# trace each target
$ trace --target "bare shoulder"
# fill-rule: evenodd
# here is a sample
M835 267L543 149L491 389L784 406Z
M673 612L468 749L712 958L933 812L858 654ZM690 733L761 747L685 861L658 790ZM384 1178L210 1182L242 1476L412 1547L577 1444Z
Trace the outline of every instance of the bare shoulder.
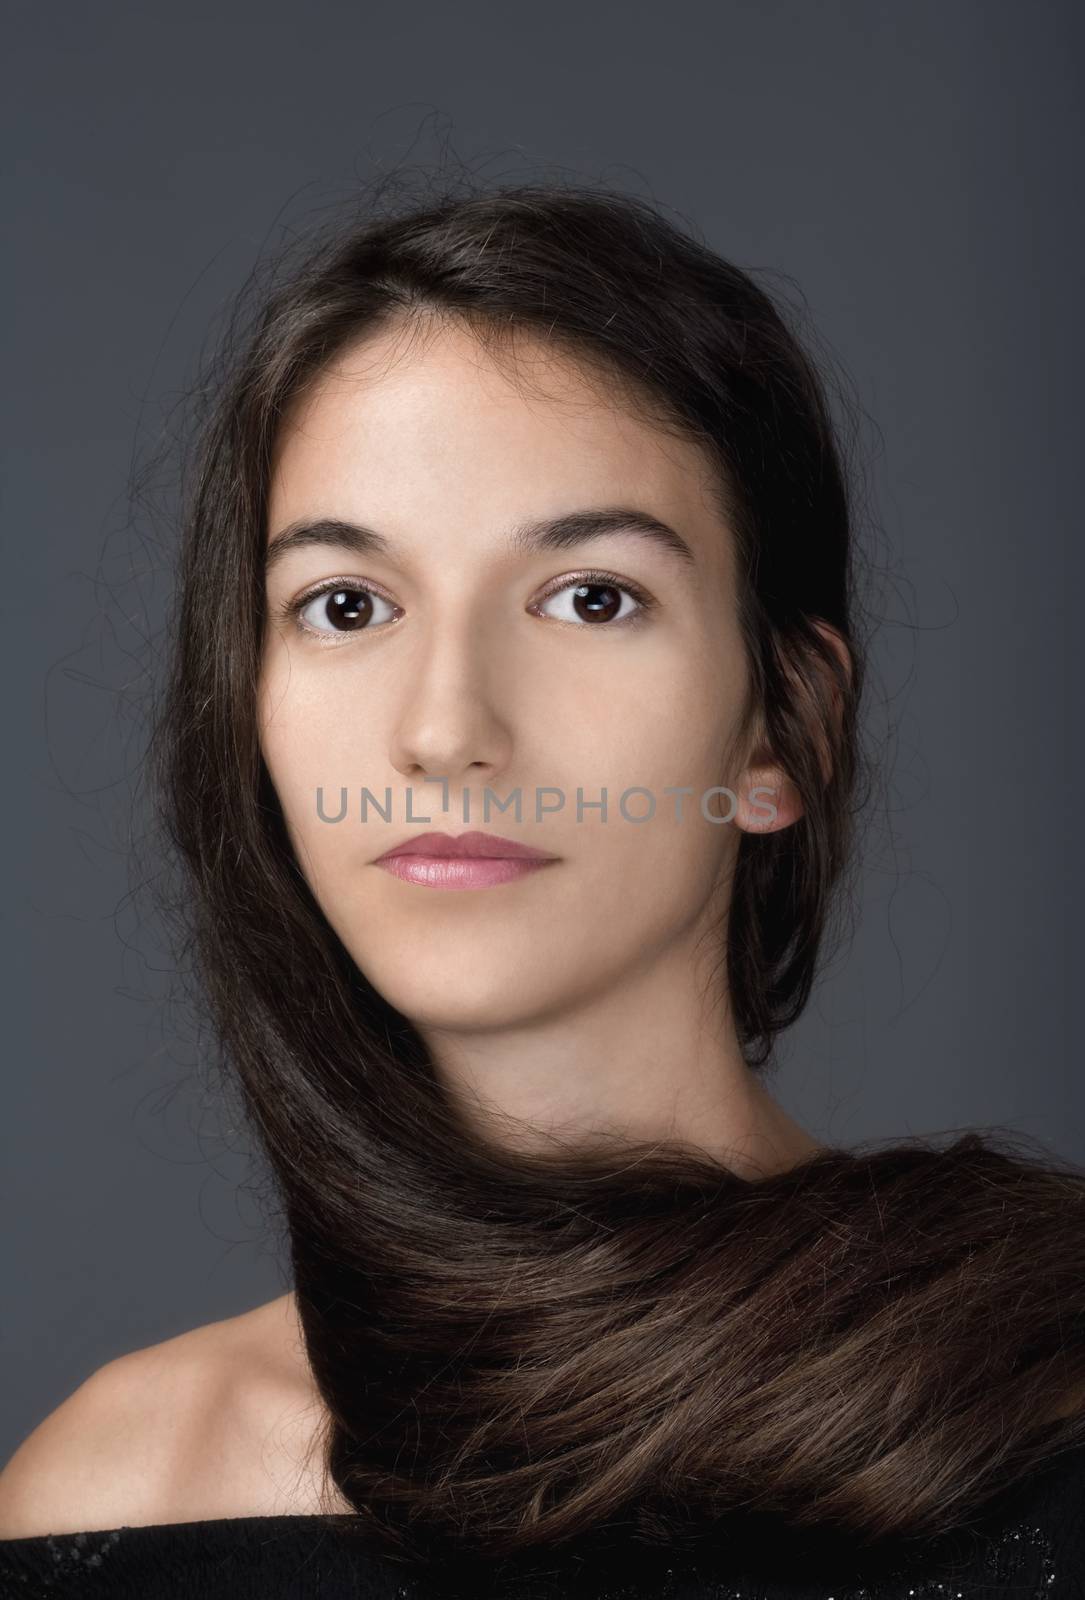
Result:
M23 1441L0 1475L0 1539L235 1516L303 1512L325 1509L315 1458L323 1412L303 1354L291 1296L287 1295L242 1315L210 1323L114 1359L95 1371Z
M146 1471L153 1436L139 1426L132 1379L144 1370L137 1354L111 1361L90 1376L25 1438L0 1475L0 1538L14 1538L108 1527L113 1503L125 1505L125 1521L142 1521L141 1509L152 1497L152 1473Z

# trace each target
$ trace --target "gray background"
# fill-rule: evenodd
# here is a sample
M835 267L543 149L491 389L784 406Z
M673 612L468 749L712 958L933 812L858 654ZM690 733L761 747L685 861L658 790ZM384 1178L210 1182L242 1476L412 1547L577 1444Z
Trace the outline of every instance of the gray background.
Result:
M213 326L263 250L381 169L437 163L447 145L482 178L538 177L543 167L646 194L675 209L737 263L795 281L872 422L865 442L884 615L869 717L888 761L885 826L871 839L859 926L790 1042L774 1089L812 1131L843 1143L991 1124L1022 1130L1074 1161L1085 1157L1078 988L1082 954L1076 732L1081 725L1080 356L1081 11L1070 4L948 0L794 3L411 4L36 4L8 7L6 496L3 612L7 705L3 1247L3 1389L0 1458L103 1360L274 1296L287 1286L237 1139L189 1080L196 1047L162 1004L169 964L130 905L124 814L141 728L114 695L160 597L122 580L145 546L128 490L139 453L159 441Z

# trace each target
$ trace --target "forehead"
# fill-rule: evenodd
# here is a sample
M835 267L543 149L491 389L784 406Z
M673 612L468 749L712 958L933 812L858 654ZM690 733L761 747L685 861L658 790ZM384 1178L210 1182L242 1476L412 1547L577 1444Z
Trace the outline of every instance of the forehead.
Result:
M402 331L380 334L340 353L290 408L277 439L271 485L270 526L319 511L364 515L367 521L430 518L440 507L445 520L469 509L479 521L492 515L510 521L595 501L635 499L660 516L712 522L718 540L718 516L711 498L716 483L704 450L640 416L623 388L537 340L518 337L512 362L492 357L465 328L441 327L405 337Z

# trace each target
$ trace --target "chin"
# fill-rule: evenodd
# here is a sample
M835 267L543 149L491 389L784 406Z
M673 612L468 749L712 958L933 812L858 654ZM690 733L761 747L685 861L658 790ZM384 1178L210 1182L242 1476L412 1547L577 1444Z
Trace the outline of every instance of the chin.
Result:
M557 1009L558 997L549 989L534 991L519 974L496 961L481 963L478 970L468 973L461 965L446 971L435 971L431 963L420 962L418 970L408 974L383 972L363 963L363 969L378 992L417 1028L469 1033L481 1033L529 1025Z

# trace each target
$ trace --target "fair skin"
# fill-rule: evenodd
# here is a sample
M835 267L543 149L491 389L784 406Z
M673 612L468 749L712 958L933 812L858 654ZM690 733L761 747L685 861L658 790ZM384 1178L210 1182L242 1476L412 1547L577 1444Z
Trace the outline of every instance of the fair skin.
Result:
M391 334L341 355L286 422L276 459L268 511L268 544L291 525L333 518L379 531L388 549L361 555L323 543L287 550L268 573L269 616L260 692L261 745L302 867L328 919L369 981L422 1032L442 1081L481 1125L523 1143L602 1131L687 1142L748 1177L789 1166L817 1148L744 1064L718 977L720 910L742 830L790 826L801 806L786 776L757 750L733 749L747 687L730 533L712 502L704 453L640 420L572 366L532 348L530 394L491 363L466 333L446 330L408 350ZM494 831L560 857L549 869L491 889L445 893L402 881L372 864L381 852L430 828L408 821L403 792L411 787L413 813L445 832ZM679 531L691 560L621 528L567 550L510 551L509 531L525 522L601 507L635 507ZM637 626L585 621L570 603L577 572L599 567L653 600ZM379 593L367 627L336 631L323 596L305 606L316 636L283 614L285 605L329 579ZM739 797L733 823L704 821L696 801L717 784ZM616 814L619 795L637 786L657 797L655 817L635 825ZM364 784L379 799L391 787L393 815L360 821L356 799ZM496 811L482 821L484 787L501 799L521 789L524 820ZM535 821L534 794L543 785L562 791L565 809ZM592 801L606 789L612 815L576 814L577 787ZM345 786L352 808L336 826L317 814L317 786L331 816ZM757 785L777 795L774 821L750 797ZM667 786L690 787L681 822ZM443 811L435 775L447 780L450 812Z
M269 547L288 527L332 519L378 531L386 548L360 553L326 543L299 543L270 565L259 708L261 744L299 862L328 920L373 986L420 1030L443 1086L485 1135L525 1146L604 1133L688 1144L748 1178L789 1168L819 1149L743 1062L722 983L720 911L742 832L789 827L802 810L798 794L755 737L738 738L749 679L737 617L733 543L701 451L640 419L611 391L542 347L522 346L532 383L525 392L464 333L447 330L407 348L391 333L340 355L284 422L276 453L266 525ZM0 1536L347 1507L322 1501L308 1455L322 1416L290 1294L108 1364L34 1431L0 1478ZM496 887L444 893L401 880L373 864L382 851L432 829L499 833L552 853L552 866ZM621 527L569 548L512 549L508 534L528 522L610 507L632 508L677 532L688 557ZM374 596L369 626L336 634L322 599L306 603L307 633L284 609L324 580ZM571 602L585 569L604 569L635 626L584 619ZM634 825L620 815L617 798L633 787L656 797L652 820ZM705 821L698 797L721 784L737 797L731 821ZM393 817L358 820L357 795L364 784L379 800L391 786ZM503 799L520 787L524 812L481 814L484 788ZM543 785L563 792L566 807L535 822L534 792ZM314 799L319 784L331 816L346 785L352 809L340 825L320 820ZM609 821L590 808L576 820L577 787L588 802L609 794ZM681 822L667 786L686 787ZM450 812L441 811L436 774L447 780ZM144 1457L130 1449L133 1430L151 1441ZM709 814L727 816L727 796L715 795Z

